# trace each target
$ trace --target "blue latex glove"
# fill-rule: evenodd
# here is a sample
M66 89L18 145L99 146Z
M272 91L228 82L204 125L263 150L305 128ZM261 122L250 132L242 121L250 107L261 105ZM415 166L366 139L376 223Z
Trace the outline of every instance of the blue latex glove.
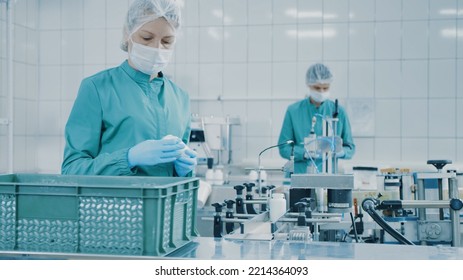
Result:
M187 148L188 149L185 149L183 154L174 162L176 172L180 177L184 177L185 176L194 170L197 164L197 154L196 152L192 150Z
M170 138L172 139L151 140L147 140L140 143L129 149L128 154L128 161L130 168L135 166L150 165L155 165L163 163L172 162L176 160L180 156L185 148L185 144L178 138Z

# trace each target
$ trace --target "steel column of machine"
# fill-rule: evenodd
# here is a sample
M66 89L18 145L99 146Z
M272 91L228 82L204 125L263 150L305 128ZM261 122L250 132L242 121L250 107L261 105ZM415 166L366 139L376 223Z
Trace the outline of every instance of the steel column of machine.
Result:
M418 196L418 200L423 200L425 199L425 195L424 184L423 180L418 179L417 182L417 188ZM420 222L424 222L426 219L426 209L424 208L419 208L417 211L418 215L418 219ZM421 245L426 245L426 241L421 241Z
M437 180L438 186L438 198L439 200L443 200L443 180L442 178ZM443 209L439 209L439 219L442 220L444 219L444 213Z
M452 247L456 247L460 246L460 215L459 210L455 210L450 207L450 218L452 222ZM454 199L458 199L459 197L459 193L457 179L455 178L450 178L448 184L449 182L449 194L450 198Z
M333 174L337 174L338 172L338 159L336 155L337 154L335 154L332 159L332 172ZM337 135L337 123L338 119L334 117L332 125L333 127L333 137ZM336 151L335 149L334 153ZM334 142L334 139L333 140Z

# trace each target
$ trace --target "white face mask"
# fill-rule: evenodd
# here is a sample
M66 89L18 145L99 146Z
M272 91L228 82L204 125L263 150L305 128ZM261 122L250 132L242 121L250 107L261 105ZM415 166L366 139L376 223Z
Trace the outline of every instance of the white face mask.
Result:
M324 102L325 100L329 98L330 94L330 91L320 92L310 89L309 94L309 95L315 102L320 103Z
M136 68L140 71L148 75L152 75L164 70L168 64L172 56L173 50L169 49L163 49L155 48L143 45L135 42L130 38L132 45L129 55L131 61Z

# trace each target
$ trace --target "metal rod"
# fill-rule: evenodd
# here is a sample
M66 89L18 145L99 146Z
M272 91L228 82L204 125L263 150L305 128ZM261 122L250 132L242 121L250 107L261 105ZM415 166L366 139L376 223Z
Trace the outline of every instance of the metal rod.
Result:
M338 158L337 158L335 153L336 153L337 148L335 146L335 151L332 152L332 154L334 153L333 161L332 172L333 174L337 174L338 172ZM338 119L337 118L333 118L332 121L333 137L337 136L337 123ZM334 147L334 142L333 145Z
M251 200L244 200L243 203L246 204L266 204L269 202L266 200L262 200L255 199Z
M335 218L325 219L321 219L307 218L304 220L308 223L339 223L340 221L340 219ZM298 221L297 219L289 218L281 218L277 221L280 222L292 222L296 223Z
M443 200L443 179L438 179L438 198L439 200ZM442 220L444 219L444 213L443 209L439 209L439 219Z
M417 182L418 200L425 200L425 196L424 183L423 179L418 179ZM426 209L424 208L418 208L417 214L418 212L418 221L423 222L426 220ZM421 241L421 245L425 245L427 244L425 240Z
M233 215L236 217L251 218L258 216L255 214L240 214L234 213Z
M456 178L449 178L449 198L454 199L459 199L459 196L458 183Z
M249 219L242 219L228 218L222 217L221 220L221 222L232 222L241 223L249 221ZM214 217L202 217L201 220L208 221L214 221Z
M319 241L319 236L320 236L318 227L318 223L316 222L314 223L314 227L313 240L315 241Z
M404 208L449 208L450 206L450 201L448 200L440 200L436 201L428 200L403 200L401 201L403 209Z
M313 213L312 211L312 217L342 217L342 214L340 213ZM290 217L295 217L299 216L299 213L293 212L289 212L285 214L285 216Z
M251 215L253 214L232 214L237 218L253 218L259 215L260 214L255 215L257 214ZM210 217L202 217L201 220L214 220L214 217L212 216ZM220 215L222 218L222 220L225 219L225 213L220 213ZM241 219L241 221L245 221L249 219Z
M222 218L222 222L235 223L241 223L249 221L248 219L244 219L228 218Z
M460 229L460 211L458 210L454 210L450 207L450 217L452 224L452 247L459 247L460 245ZM449 182L449 194L450 198L453 198L458 199L459 197L458 184L456 178L450 178L448 184Z

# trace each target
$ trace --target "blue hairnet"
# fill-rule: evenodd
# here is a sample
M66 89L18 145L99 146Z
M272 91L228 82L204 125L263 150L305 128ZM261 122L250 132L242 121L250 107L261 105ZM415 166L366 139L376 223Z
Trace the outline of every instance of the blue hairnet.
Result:
M319 63L310 66L306 74L306 84L308 85L323 84L329 84L333 81L333 76L329 68L323 64Z
M128 37L139 28L146 23L161 17L165 18L175 30L179 30L181 19L181 13L178 1L174 0L134 0L127 13L125 25L124 23L123 38L121 44L121 49L127 52L128 44Z

